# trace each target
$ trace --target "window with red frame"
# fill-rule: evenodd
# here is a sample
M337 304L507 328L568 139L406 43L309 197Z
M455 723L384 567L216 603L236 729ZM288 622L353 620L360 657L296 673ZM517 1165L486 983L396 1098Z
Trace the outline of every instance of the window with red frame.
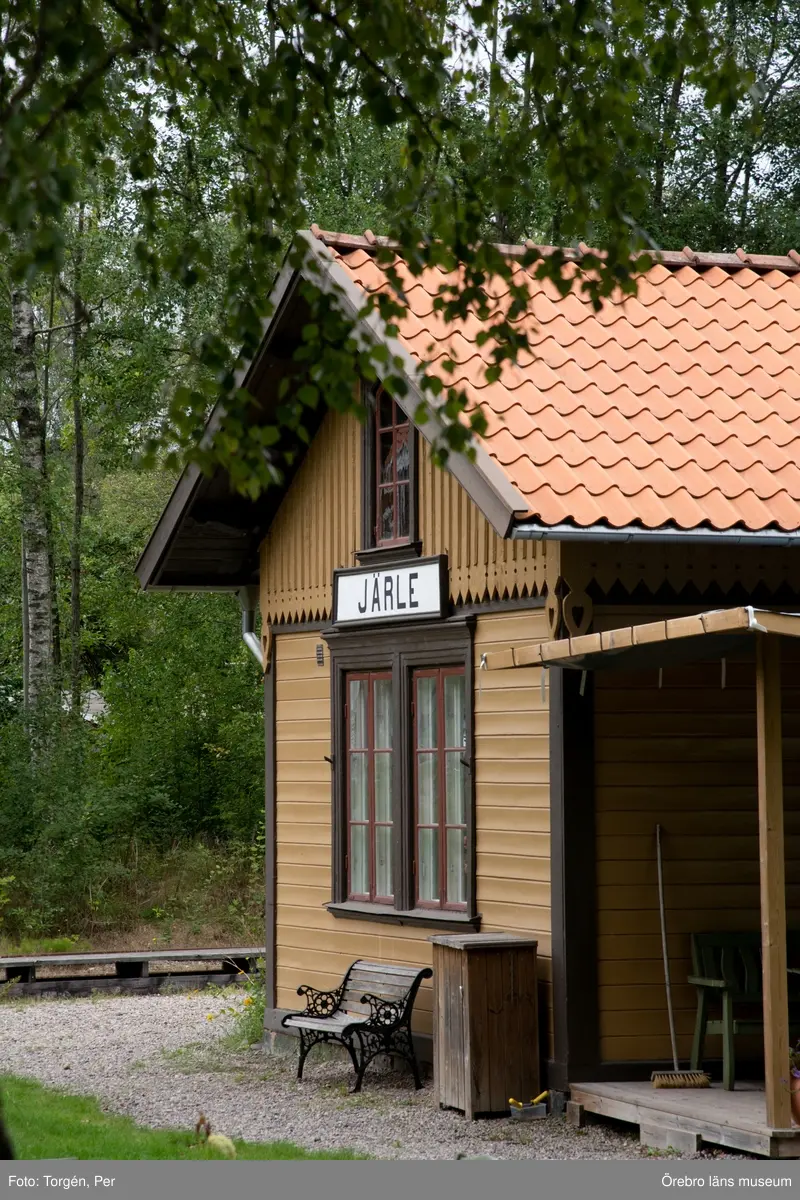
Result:
M375 415L376 461L375 484L375 545L387 545L408 541L410 536L410 446L411 432L408 419L389 394L382 391L377 397Z
M348 839L347 850L347 886L349 899L391 903L394 897L392 871L392 848L393 684L390 672L347 674L345 715L348 741L347 784Z
M467 906L468 861L467 846L467 783L464 762L467 732L464 670L460 667L415 671L413 676L414 738L416 904L422 907L465 910Z

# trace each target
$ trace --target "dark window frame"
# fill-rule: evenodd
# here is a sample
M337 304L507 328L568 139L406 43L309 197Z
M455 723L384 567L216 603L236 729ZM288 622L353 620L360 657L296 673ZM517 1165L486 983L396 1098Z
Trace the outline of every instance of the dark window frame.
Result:
M392 679L391 671L373 671L347 671L344 683L345 689L345 708L344 715L345 737L347 742L349 731L348 710L350 701L349 683L361 680L367 680L366 729L366 747L355 750L348 745L345 751L346 820L347 824L345 858L347 900L393 906L394 896L379 895L376 888L375 839L376 828L387 823L377 821L375 815L375 786L374 775L376 754L392 754L392 763L396 747L377 749L374 744L374 712L375 682L380 679ZM366 825L368 833L368 866L369 894L355 894L351 889L350 858L352 851L350 837L352 825ZM351 757L353 753L364 754L367 760L367 822L355 822L352 818L349 805L351 784ZM391 882L394 888L394 876Z
M391 541L379 542L377 535L378 511L377 498L378 494L377 465L379 451L377 410L382 389L379 385L363 385L363 399L366 415L363 427L362 447L361 498L361 549L357 557L376 561L380 558L392 559L421 553L418 537L418 433L408 417L409 477L408 487L409 527L408 537ZM403 414L403 409L394 401L398 414Z
M474 661L473 638L475 617L471 615L416 625L412 628L345 630L328 629L322 633L329 646L331 669L332 817L332 900L328 910L336 916L439 927L447 923L459 928L481 922L476 907L474 725ZM464 759L467 764L467 902L465 908L422 908L416 904L416 885L413 869L416 830L413 764L414 746L411 705L414 670L457 666L464 670L467 737ZM343 718L347 676L356 673L391 670L394 686L392 790L395 806L393 813L393 872L394 904L355 902L349 899L346 860L348 836L347 783L347 727Z
M448 751L460 750L462 763L467 761L463 747L447 747L445 735L444 680L445 676L460 676L464 678L466 707L466 674L464 668L455 664L445 666L419 667L412 672L412 752L413 756L414 864L415 907L429 909L433 911L468 912L467 902L452 902L447 897L447 829L462 828L469 847L469 818L465 826L448 824L446 817L446 768ZM421 754L430 753L429 749L421 749L418 744L418 711L415 692L415 683L418 678L436 678L437 740L437 784L439 800L439 818L437 824L423 825L419 819L419 759ZM439 882L439 898L435 900L424 900L419 897L418 834L422 827L436 829L439 837L438 854ZM469 855L466 863L469 871Z

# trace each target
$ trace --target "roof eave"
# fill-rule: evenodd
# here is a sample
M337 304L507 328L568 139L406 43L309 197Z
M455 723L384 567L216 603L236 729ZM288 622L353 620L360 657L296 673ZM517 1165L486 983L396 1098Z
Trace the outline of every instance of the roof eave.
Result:
M159 579L166 557L196 494L203 477L200 468L193 462L184 468L160 517L157 524L135 566L135 572L144 591L159 589ZM234 390L243 387L256 370L268 347L273 333L279 327L281 314L296 285L298 273L287 257L270 294L271 315L263 320L261 341L255 355L239 367L234 376ZM224 407L219 402L211 412L202 435L202 445L209 444L224 418ZM221 591L236 590L227 585L210 582L202 590ZM177 590L171 586L160 590Z
M547 541L577 541L581 542L681 544L770 546L777 548L800 546L800 530L788 531L777 529L752 530L739 528L724 530L701 528L686 529L671 527L648 528L636 525L616 527L600 524L580 526L567 522L551 525L525 518L515 521L509 535L513 539Z

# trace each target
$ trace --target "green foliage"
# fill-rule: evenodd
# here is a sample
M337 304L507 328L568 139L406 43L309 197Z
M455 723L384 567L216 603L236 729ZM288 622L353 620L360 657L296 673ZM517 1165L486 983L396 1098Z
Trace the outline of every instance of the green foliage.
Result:
M239 641L237 605L225 596L139 594L132 570L187 454L207 468L221 462L248 496L281 478L323 405L345 412L353 406L356 379L382 377L400 394L405 383L385 348L361 344L337 297L308 282L301 293L309 311L296 354L296 373L283 384L269 424L254 422L251 399L234 374L261 338L271 282L298 226L373 232L395 238L412 272L464 263L460 284L434 300L446 322L476 311L492 354L487 379L524 345L515 319L529 302L525 286L510 286L508 314L498 316L487 298L487 278L510 270L493 242L588 243L606 250L571 281L560 253L541 260L531 249L523 265L564 287L585 286L596 301L614 288L635 289L634 249L659 246L782 252L798 242L800 7L786 0L534 0L414 7L401 0L334 6L326 0L203 0L191 6L92 0L14 0L8 8L0 89L0 584L0 873L0 919L7 937L92 936L150 919L164 940L221 912L227 932L257 930L261 907L263 739L258 668ZM10 289L24 275L34 304L40 405L47 413L48 508L64 660L68 641L73 490L74 284L79 261L81 324L77 351L87 444L80 645L85 689L100 690L109 710L95 729L53 703L27 722L22 713L20 490L13 401ZM464 396L446 363L425 375L420 420L435 403L442 423L439 461L483 428L479 408L464 416ZM197 438L212 403L223 398L227 414L213 443ZM407 300L400 291L376 302L387 323L400 319Z
M261 960L256 971L251 974L240 972L245 977L242 983L242 993L237 995L232 1003L215 1013L208 1014L208 1019L212 1020L221 1015L234 1016L234 1028L229 1037L230 1042L235 1048L247 1047L261 1042L264 1035L264 1021L266 1002L264 971L264 964Z
M200 368L173 390L160 446L174 463L183 451L207 467L222 462L243 492L253 495L282 476L286 456L306 434L302 398L281 406L268 437L250 421L252 399L238 384L234 367L253 356L269 311L267 284L297 225L314 212L316 178L321 182L321 210L334 216L375 212L416 275L428 266L465 264L462 282L440 298L444 320L456 320L469 304L486 314L486 284L495 275L509 282L512 312L489 325L498 365L524 348L513 319L528 303L527 286L511 279L511 267L485 240L501 225L525 235L541 227L542 205L558 215L559 239L599 236L605 255L587 261L584 277L565 276L563 257L530 255L528 265L566 287L582 286L596 302L617 287L634 288L631 252L652 244L645 224L649 190L643 162L654 139L638 108L643 93L667 90L679 79L724 123L758 82L747 58L731 50L730 30L712 0L543 0L503 5L481 0L458 9L441 0L422 10L402 0L362 0L344 8L324 0L204 0L192 5L111 4L104 0L15 0L0 80L0 229L17 275L60 269L67 253L66 216L88 187L116 186L125 193L133 259L145 293L174 302L168 325L182 333L177 294L219 288L219 303L196 344ZM304 292L310 313L300 360L307 365L306 400L321 394L337 410L354 406L354 377L380 370L399 394L403 385L394 368L355 338L355 319L315 282ZM469 447L464 391L448 381L439 455ZM224 398L224 419L214 438L202 445L199 435L211 401ZM407 300L399 289L370 302L390 322L404 313ZM218 232L228 251L223 269L215 243ZM347 204L331 203L337 186ZM278 430L296 435L281 445Z
M5 876L13 874L0 896L4 928L10 936L97 932L110 927L129 928L157 905L173 920L207 919L213 903L224 905L224 929L258 939L263 902L263 721L259 669L239 640L238 606L232 598L216 596L143 596L134 583L131 566L165 494L159 478L124 471L98 479L96 501L87 521L83 646L89 682L100 691L109 709L98 725L75 719L56 702L34 714L23 714L19 700L19 666L15 654L5 661L5 708L0 707L0 858ZM0 554L0 566L13 581L17 565ZM10 629L0 620L0 646Z
M8 1075L0 1075L0 1088L4 1113L15 1154L20 1160L59 1159L84 1161L155 1160L204 1160L222 1157L196 1131L154 1130L135 1124L131 1119L102 1112L97 1101L91 1098L74 1096ZM361 1157L348 1150L310 1152L288 1142L255 1143L234 1139L237 1159L249 1160L304 1159L349 1159Z

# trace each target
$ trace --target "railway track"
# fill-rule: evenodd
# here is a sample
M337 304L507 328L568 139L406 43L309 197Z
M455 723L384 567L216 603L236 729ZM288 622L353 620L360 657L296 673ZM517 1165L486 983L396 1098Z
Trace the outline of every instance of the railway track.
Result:
M167 988L171 990L191 990L214 984L221 985L239 981L257 969L258 960L265 956L265 947L217 948L105 953L47 954L0 957L0 992L7 997L62 995L85 995L104 990L128 993L152 993Z

